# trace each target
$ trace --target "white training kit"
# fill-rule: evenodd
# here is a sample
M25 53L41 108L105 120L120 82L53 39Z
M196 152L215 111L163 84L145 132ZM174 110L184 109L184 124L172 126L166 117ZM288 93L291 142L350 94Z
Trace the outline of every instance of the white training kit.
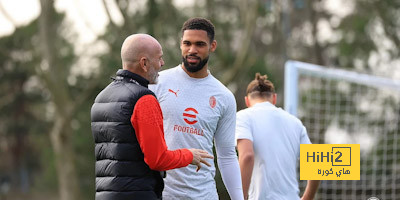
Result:
M249 191L249 199L256 200L293 200L300 199L297 175L297 163L300 153L300 144L309 144L311 143L306 131L300 120L281 109L268 102L258 103L251 107L237 112L236 139L247 139L253 142L253 147L255 156L254 160L254 164Z
M154 85L149 85L149 87L156 95L160 103L163 114L165 138L169 150L173 150L181 148L194 148L206 150L209 154L213 155L213 143L215 142L217 154L217 159L219 168L226 187L232 199L243 199L241 184L240 172L235 149L235 134L236 102L232 93L221 83L209 73L207 77L203 78L192 78L183 70L181 64L179 66L160 72L158 84ZM202 164L202 167L197 173L195 165L167 171L167 177L164 179L165 183L163 194L163 200L176 199L196 199L217 200L218 196L214 179L215 173L215 168L213 160L206 159L213 166L209 167Z

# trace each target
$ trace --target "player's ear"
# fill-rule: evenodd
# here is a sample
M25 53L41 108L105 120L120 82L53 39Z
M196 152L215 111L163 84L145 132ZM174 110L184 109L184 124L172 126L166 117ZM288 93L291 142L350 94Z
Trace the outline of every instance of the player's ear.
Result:
M243 97L245 98L245 102L247 107L250 107L250 104L248 96Z
M277 98L277 94L275 92L272 97L273 98L272 101L273 105L276 105Z
M214 52L217 47L217 42L218 41L214 40L211 42L211 46L210 51L213 52Z

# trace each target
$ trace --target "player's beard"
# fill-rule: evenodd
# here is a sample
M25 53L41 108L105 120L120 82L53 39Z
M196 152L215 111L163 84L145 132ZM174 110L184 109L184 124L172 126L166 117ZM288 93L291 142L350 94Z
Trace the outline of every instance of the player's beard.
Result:
M151 67L149 70L149 80L150 78L149 83L152 84L157 84L158 82L158 71Z
M207 63L208 62L209 56L208 56L204 59L202 59L196 56L200 61L199 60L198 64L194 65L190 64L187 60L187 57L190 56L195 56L193 55L189 55L185 57L182 57L182 60L184 64L185 69L188 71L193 73L201 70Z

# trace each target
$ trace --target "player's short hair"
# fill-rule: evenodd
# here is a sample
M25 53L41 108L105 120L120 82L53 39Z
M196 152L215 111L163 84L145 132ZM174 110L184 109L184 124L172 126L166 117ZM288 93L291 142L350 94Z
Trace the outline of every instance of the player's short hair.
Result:
M195 18L191 18L186 21L183 25L181 31L182 37L185 30L202 30L206 31L211 43L214 39L215 33L214 28L215 30L214 26L210 20L204 18L196 17Z
M271 95L275 93L275 90L274 85L271 81L267 80L267 75L260 75L260 73L256 73L255 75L255 79L249 83L249 84L246 91L246 96L257 97L267 97L267 98L271 97Z

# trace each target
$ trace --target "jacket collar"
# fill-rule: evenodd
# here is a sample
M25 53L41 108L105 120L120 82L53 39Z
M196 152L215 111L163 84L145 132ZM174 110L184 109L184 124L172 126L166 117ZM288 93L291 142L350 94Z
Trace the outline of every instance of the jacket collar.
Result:
M116 80L124 80L128 82L131 82L140 84L140 85L145 87L148 88L149 81L144 78L143 77L139 75L134 73L127 70L119 69L116 74L117 75Z

